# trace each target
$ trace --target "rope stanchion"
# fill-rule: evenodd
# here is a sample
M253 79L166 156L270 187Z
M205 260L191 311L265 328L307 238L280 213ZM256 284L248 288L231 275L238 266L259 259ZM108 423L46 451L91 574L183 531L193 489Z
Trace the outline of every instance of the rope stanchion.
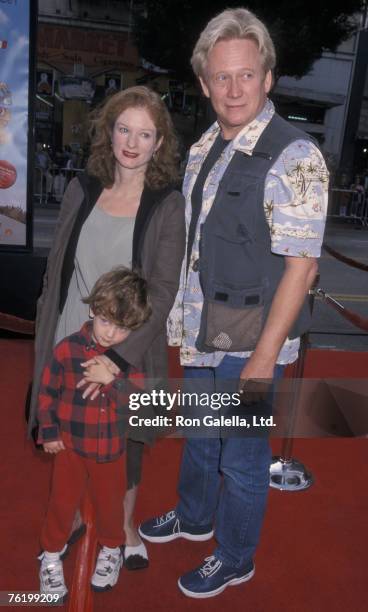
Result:
M313 289L314 295L319 297L327 304L334 308L343 317L353 324L355 326L368 332L368 319L364 318L343 306L342 304L333 298L328 294L320 288Z
M314 481L311 472L299 461L292 457L293 437L301 388L301 381L304 372L306 352L308 347L308 332L301 337L301 342L299 352L299 356L294 368L292 378L292 395L289 425L287 434L282 443L281 455L272 457L270 468L270 487L283 491L287 491L291 492L304 490L310 487ZM309 307L312 315L313 310L315 293L313 288L309 293ZM317 275L313 286L315 287L319 279L319 275Z
M34 321L23 319L19 317L13 315L0 312L0 329L12 332L29 335L34 335L35 331L35 325Z
M68 612L93 612L93 592L91 588L90 581L94 568L97 544L94 510L91 502L89 493L86 491L82 504L81 510L82 520L86 525L86 533L79 544L77 553L76 564L73 576L72 586L69 595L69 599Z
M298 460L292 457L293 439L293 435L296 418L301 386L301 380L303 376L306 352L308 344L308 333L301 338L301 344L299 353L299 357L293 372L292 388L291 413L287 435L283 440L281 454L280 456L273 456L270 467L270 487L283 491L300 491L309 488L314 482L311 472Z
M368 265L362 263L354 259L341 254L337 251L328 245L329 244L323 243L323 247L326 251L328 253L340 261L358 269L365 270L363 271L368 271Z
M306 352L308 344L308 336L306 333L301 339L301 345L298 360L293 372L291 412L287 436L283 439L281 455L272 457L270 469L270 486L279 490L294 491L303 490L310 487L313 482L312 474L306 469L304 465L297 460L292 458L293 436L296 421L298 405L304 369ZM316 287L319 277L317 276L313 287L309 293L309 304L311 312L313 312L314 298L318 297L337 311L346 319L358 328L368 331L368 320L348 309L321 289Z

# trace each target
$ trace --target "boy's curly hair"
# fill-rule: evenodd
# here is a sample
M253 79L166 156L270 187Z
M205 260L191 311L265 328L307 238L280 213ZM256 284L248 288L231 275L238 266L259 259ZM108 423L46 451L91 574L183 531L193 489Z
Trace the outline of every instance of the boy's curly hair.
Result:
M92 289L90 295L82 300L86 304L90 306L94 315L100 315L119 326L132 330L139 328L149 317L151 313L151 308L147 293L147 282L137 273L122 266L119 266L101 276L97 281Z

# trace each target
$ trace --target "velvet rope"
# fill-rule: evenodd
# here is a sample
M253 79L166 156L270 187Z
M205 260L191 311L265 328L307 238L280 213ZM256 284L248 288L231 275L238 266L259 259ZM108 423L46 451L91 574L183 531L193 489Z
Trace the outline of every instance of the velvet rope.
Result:
M322 298L324 302L332 307L344 318L351 322L354 326L364 330L364 331L368 331L368 319L364 318L350 310L346 308L340 303L334 299L322 290L322 289L318 288L313 290L315 295Z
M35 331L35 325L34 321L26 320L13 315L0 312L0 329L17 333L29 335L34 335Z
M345 256L341 254L325 243L324 242L323 247L323 248L332 256L346 264L359 269L366 271L368 271L368 265L362 263L354 259Z

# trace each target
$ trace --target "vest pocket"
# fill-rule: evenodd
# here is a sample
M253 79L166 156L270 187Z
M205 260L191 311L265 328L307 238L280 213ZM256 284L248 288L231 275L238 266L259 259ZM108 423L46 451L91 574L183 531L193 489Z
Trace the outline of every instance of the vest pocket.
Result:
M250 286L256 286L262 282L262 272L260 266L261 263L255 255L255 249L253 243L253 236L250 234L245 226L239 223L233 231L233 235L229 235L229 237L216 233L207 240L207 253L207 257L209 273L208 276L210 286L214 282L239 290L245 290ZM202 258L200 264L202 264Z
M263 287L252 287L242 291L230 291L225 287L215 286L211 298L205 298L201 318L201 326L196 345L199 350L205 352L221 351L230 352L240 352L254 349L262 329L264 312L263 293Z

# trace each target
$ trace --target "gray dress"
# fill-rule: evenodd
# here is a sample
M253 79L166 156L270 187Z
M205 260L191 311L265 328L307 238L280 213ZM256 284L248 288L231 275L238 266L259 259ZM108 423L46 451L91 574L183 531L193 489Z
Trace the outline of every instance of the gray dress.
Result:
M116 352L132 366L145 371L147 378L163 380L167 375L166 321L177 291L181 265L184 254L185 242L184 197L176 190L162 196L145 186L141 200L145 205L142 219L145 224L145 231L141 235L137 256L140 260L142 276L150 281L150 294L153 312L149 320L137 330L132 331L125 341L116 347ZM84 224L92 213L91 209L96 201L96 190L87 174L85 182L76 177L70 181L62 201L60 218L48 259L47 269L44 279L42 293L37 304L35 348L35 364L33 376L29 430L31 432L36 420L40 382L44 366L51 359L57 325L60 318L59 307L60 296L64 290L63 282L63 268L66 262L70 266L69 255L75 262L76 246L71 240L74 232L79 237ZM128 489L140 481L140 462L135 458L133 469L129 469L129 448L127 448ZM129 431L129 436L138 442L153 443L154 437L151 431L137 427ZM124 223L124 219L115 217L111 220L114 228ZM103 257L98 257L103 261L108 244L102 242L102 247L98 251L103 253ZM123 263L121 251L116 263ZM151 215L150 205L156 209ZM102 233L102 229L98 226L98 234ZM86 198L91 205L86 206ZM93 246L93 252L97 251L97 247ZM129 248L128 263L131 257ZM140 449L143 444L136 444Z
M69 287L66 302L56 328L55 344L67 336L78 331L89 316L89 306L82 302L82 298L87 297L98 278L104 273L119 265L131 267L132 245L135 218L112 216L96 205L82 227L77 246L74 264L74 270Z

